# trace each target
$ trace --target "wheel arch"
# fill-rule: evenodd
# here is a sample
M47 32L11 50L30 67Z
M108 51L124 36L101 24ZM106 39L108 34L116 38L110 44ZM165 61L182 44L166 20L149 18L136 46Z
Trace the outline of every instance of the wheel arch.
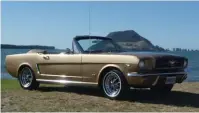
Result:
M102 81L102 79L106 72L111 71L109 70L115 69L123 73L124 76L124 72L123 72L121 67L115 64L108 64L110 65L106 65L100 70L97 78L98 85L99 87ZM124 78L126 78L125 76Z
M32 66L28 63L21 63L18 68L17 71L16 77L18 77L18 76L20 72L24 67L29 67L32 71Z

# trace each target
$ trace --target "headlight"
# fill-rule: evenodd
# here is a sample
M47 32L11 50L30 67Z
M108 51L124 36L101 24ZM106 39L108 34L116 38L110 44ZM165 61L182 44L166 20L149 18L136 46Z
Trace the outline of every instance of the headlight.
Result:
M139 64L139 68L144 68L145 66L145 65L144 61L140 61Z
M186 67L187 67L187 63L188 64L186 60L185 59L183 66Z

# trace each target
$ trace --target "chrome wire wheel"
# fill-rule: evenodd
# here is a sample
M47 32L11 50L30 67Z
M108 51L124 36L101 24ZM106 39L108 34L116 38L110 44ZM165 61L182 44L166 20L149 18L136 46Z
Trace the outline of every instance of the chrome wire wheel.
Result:
M33 74L31 70L29 69L31 68L26 67L24 68L23 68L21 72L20 71L19 80L21 84L24 88L28 88L32 83L33 79Z
M120 93L122 87L121 86L121 80L118 74L112 71L110 72L109 72L104 76L103 83L103 89L106 95L113 98L118 96Z

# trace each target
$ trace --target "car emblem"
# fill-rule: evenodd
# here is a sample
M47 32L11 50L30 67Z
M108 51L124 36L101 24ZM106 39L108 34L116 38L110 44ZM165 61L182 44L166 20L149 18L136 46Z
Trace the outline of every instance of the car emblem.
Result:
M176 62L172 60L173 61L169 61L170 65L173 66Z

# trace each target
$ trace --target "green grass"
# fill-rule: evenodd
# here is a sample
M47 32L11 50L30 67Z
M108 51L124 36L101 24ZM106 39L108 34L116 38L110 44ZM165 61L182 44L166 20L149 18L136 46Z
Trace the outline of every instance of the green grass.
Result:
M21 89L21 88L18 81L15 79L10 80L12 79L1 79L1 90L16 90Z
M18 80L16 79L1 79L1 90L23 90L20 85ZM39 86L44 87L63 87L63 85L55 84L42 84Z
M180 84L176 84L172 91L169 95L165 96L158 94L151 93L149 90L134 90L130 92L128 96L123 99L119 100L110 100L106 98L102 95L98 89L96 89L85 87L63 87L63 85L41 85L39 89L31 91L23 90L20 86L17 80L10 80L3 79L1 82L1 111L6 112L11 112L13 111L18 112L22 111L23 112L43 112L41 111L51 112L55 111L60 112L68 112L72 111L76 112L80 111L89 112L89 111L94 112L102 111L115 112L122 112L126 111L127 112L131 111L144 112L150 111L165 112L171 112L176 111L174 112L191 111L199 111L199 82L187 82Z

